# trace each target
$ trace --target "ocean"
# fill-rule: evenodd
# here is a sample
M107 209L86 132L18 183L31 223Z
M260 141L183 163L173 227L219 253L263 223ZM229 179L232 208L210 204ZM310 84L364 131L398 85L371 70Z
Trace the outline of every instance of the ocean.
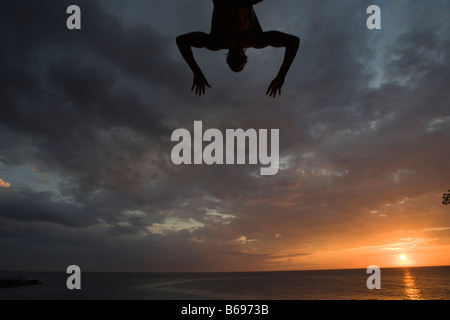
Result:
M21 276L42 281L41 285L6 288L0 288L0 300L450 300L450 267L415 267L413 268L391 268L381 269L381 289L368 290L366 283L369 276L364 269L305 271L223 273L102 273L86 272L81 274L81 290L68 290L65 283L69 275L62 272L0 272L0 278L12 276Z

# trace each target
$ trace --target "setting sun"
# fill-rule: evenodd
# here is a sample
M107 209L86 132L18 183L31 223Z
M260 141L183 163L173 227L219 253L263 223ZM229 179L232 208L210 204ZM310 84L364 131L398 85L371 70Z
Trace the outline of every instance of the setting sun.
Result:
M416 263L415 259L414 259L409 255L404 254L400 254L398 257L398 261L397 266L414 266Z

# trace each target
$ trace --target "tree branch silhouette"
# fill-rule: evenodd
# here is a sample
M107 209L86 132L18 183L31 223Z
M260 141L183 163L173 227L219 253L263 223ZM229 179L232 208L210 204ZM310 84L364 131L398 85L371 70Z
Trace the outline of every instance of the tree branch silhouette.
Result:
M448 190L449 193L444 193L442 197L443 201L442 202L443 205L448 205L450 204L450 190Z

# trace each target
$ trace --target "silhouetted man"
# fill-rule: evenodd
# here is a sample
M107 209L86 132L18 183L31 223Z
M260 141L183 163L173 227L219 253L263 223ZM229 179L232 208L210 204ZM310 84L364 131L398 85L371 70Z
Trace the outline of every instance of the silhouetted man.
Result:
M244 51L248 48L264 48L268 46L286 48L284 60L278 74L269 86L266 94L274 98L277 93L281 95L281 89L284 83L284 79L296 55L300 42L298 37L277 31L273 31L263 32L257 17L253 9L253 5L264 0L213 0L214 6L210 35L203 32L194 32L178 36L177 39L177 44L182 55L194 73L193 85L191 91L195 89L195 93L199 95L205 94L205 87L210 86L203 73L193 56L192 47L199 48L205 48L216 51L222 49L229 49L226 60L231 70L238 72L242 71L246 65L247 59Z

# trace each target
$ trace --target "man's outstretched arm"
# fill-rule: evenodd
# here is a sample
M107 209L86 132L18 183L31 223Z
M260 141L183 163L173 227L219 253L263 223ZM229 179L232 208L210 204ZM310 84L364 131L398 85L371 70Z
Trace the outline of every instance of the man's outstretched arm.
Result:
M286 49L284 59L279 71L275 79L271 83L268 89L266 94L272 97L275 97L277 93L281 95L281 89L284 83L285 78L295 58L300 44L300 40L298 37L281 32L277 31L271 31L267 32L263 33L264 44L275 47L285 47Z
M177 45L183 57L193 72L194 74L193 87L192 85L191 92L195 89L195 93L199 95L205 94L205 86L211 87L203 74L201 69L197 63L195 59L192 51L192 47L203 48L207 46L210 35L202 32L193 32L187 34L181 35L176 38Z

